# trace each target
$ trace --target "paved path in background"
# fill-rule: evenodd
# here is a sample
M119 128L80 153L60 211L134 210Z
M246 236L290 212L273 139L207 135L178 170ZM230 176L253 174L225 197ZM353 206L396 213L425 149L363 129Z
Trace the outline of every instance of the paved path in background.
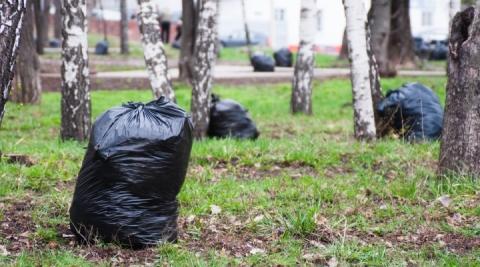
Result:
M277 83L290 82L293 74L293 68L276 68L275 72L253 72L253 69L249 66L217 65L214 70L215 84L241 84L264 83ZM119 89L141 89L150 88L147 71L140 70L138 71L98 72L91 75L91 79L92 89L108 89L112 90ZM318 80L349 77L350 70L345 68L315 68L314 78ZM55 91L59 91L60 77L59 73L46 73L42 75L42 81L46 90ZM446 71L429 71L403 70L398 73L401 76L420 77L425 76L446 76ZM169 74L175 82L178 78L178 68L170 68Z

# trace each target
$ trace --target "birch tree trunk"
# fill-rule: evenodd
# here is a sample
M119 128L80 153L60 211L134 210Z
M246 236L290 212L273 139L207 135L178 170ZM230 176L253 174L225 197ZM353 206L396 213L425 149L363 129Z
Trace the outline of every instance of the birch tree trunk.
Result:
M2 121L5 110L5 106L8 99L12 83L12 80L14 73L17 51L19 47L22 26L25 15L27 0L11 0L9 1L4 1L0 3L0 83L0 126Z
M391 77L396 76L396 71L394 66L390 63L388 55L388 48L391 26L390 28L391 20L391 0L372 0L371 8L369 13L368 20L372 38L371 42L372 48L378 67L379 72L382 77Z
M249 60L251 60L253 54L251 44L250 33L248 25L246 11L245 0L241 0L242 8L242 15L244 23L245 39L246 37L247 52Z
M54 20L54 26L53 24L54 30L54 38L57 39L61 39L62 29L62 13L61 15L62 7L62 0L54 0L55 9Z
M196 31L196 27L198 19L198 14L197 10L195 6L194 0L182 0L182 26L181 45L179 63L179 79L190 82L192 81L193 72L192 67L192 61L194 50Z
M42 87L41 89L40 71L39 60L34 41L34 20L33 3L28 1L24 25L21 34L20 42L21 42L17 60L15 82L9 99L14 102L28 104L36 104L40 102Z
M144 50L144 56L149 76L154 97L157 98L164 96L172 100L175 100L175 95L173 89L171 80L168 73L168 68L167 59L161 38L160 27L154 1L150 0L137 0L139 8L138 17L137 15L140 32L142 35L142 42Z
M61 136L62 140L71 139L81 141L86 140L89 136L91 125L91 108L89 88L89 82L87 29L86 4L86 0L63 0L63 29L62 33L63 37L62 64L61 70L62 80L62 95L61 108L62 112L61 127Z
M480 81L478 77L480 70L480 10L477 4L477 8L471 7L456 15L453 20L449 39L448 74L447 93L439 165L440 174L456 173L462 175L471 175L476 176L480 175L480 91Z
M360 140L372 140L376 138L376 132L371 88L369 58L367 51L367 15L363 1L353 0L343 0L347 24L347 36L349 51L349 56L351 63L351 76L354 111L354 127L355 137Z
M129 54L128 37L128 25L129 20L127 10L127 0L120 0L120 11L121 15L120 26L120 46L121 54L125 54L123 55Z
M312 83L314 72L314 64L315 54L314 39L316 31L316 0L302 0L301 3L300 26L300 43L294 73L292 85L291 108L292 113L304 113L309 115L312 114L312 103L311 99L312 93Z
M199 16L195 48L193 59L193 74L192 85L193 83L191 106L192 120L194 127L193 134L195 138L200 139L206 137L209 123L210 94L212 85L212 77L216 56L217 30L218 0L199 0Z

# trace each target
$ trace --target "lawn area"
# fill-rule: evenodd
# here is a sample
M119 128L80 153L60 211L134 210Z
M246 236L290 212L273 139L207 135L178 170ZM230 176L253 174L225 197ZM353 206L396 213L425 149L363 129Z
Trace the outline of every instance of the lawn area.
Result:
M23 106L10 103L0 133L0 151L28 155L36 162L31 166L8 163L4 158L0 162L0 265L37 266L102 266L151 263L163 266L287 265L329 264L373 266L480 266L480 183L465 177L436 177L439 143L408 144L393 137L371 143L357 143L352 136L353 129L350 80L332 80L315 84L313 100L314 116L294 116L289 114L290 85L266 85L234 87L215 87L214 91L224 97L235 99L247 107L262 133L257 141L209 140L195 142L186 181L180 194L179 241L174 244L167 244L141 251L132 251L107 244L100 244L88 247L76 246L68 229L68 212L75 181L85 150L86 143L59 142L60 93L44 93L41 106ZM149 90L141 91L98 91L91 94L94 118L108 108L129 101L147 101L152 98ZM445 78L422 78L417 80L432 88L444 99ZM176 91L179 105L187 109L190 101L190 89L180 85ZM411 79L399 78L382 80L385 89L392 89ZM451 200L450 205L442 205L438 199L443 196L444 203Z

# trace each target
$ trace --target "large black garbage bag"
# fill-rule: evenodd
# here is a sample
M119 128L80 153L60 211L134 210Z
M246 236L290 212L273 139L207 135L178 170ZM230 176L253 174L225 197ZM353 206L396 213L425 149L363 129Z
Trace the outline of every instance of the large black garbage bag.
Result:
M274 53L275 65L279 67L292 67L293 65L293 56L291 52L286 48L282 48Z
M81 242L91 243L98 239L108 242L115 242L127 247L138 248L157 244L162 241L176 241L178 206L176 197L180 190L186 174L192 143L192 125L186 113L176 105L162 97L147 104L131 103L108 110L95 121L86 154L77 181L70 211L71 229Z
M224 138L229 137L243 139L256 139L260 134L256 127L255 123L251 119L248 114L248 111L238 103L232 100L221 100L217 95L212 95L212 105L210 111L210 120L208 132L208 136L213 137Z
M95 54L98 55L107 55L109 50L109 43L106 41L101 41L97 43L95 47Z
M436 94L429 88L419 83L410 83L402 86L401 88L388 92L385 99L378 105L377 109L380 115L387 119L391 119L391 126L403 137L409 141L413 141L432 140L437 139L441 136L443 120L443 109Z
M251 64L253 67L255 72L274 72L275 63L273 59L274 58L272 58L268 56L259 54L260 55L253 55L251 59Z

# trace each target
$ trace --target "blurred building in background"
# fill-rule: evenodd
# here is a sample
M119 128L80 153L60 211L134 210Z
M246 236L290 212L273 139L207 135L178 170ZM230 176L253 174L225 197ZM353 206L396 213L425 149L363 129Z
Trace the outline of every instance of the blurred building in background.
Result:
M247 18L253 42L257 44L270 46L275 49L286 47L295 50L299 43L300 4L301 0L245 0ZM422 38L427 41L434 40L444 40L448 37L449 17L449 8L450 0L410 0L410 11L413 36ZM319 52L334 54L339 52L345 27L345 18L342 0L317 1L318 10L317 15L317 27L316 42ZM245 37L242 14L241 0L220 0L219 31L220 40L224 46L239 46L245 44ZM104 18L108 21L116 21L120 20L119 5L119 0L102 0L104 11L100 11L99 4L100 0L96 0L97 6L93 9L92 16L98 20ZM174 26L181 18L181 0L156 0L159 10L167 10L171 13L172 27L172 35L175 34ZM127 0L129 16L133 17L137 10L137 0ZM368 10L370 4L370 0L360 0L365 2ZM140 36L132 32L132 38L136 39ZM137 31L133 25L130 31ZM93 29L101 29L94 24ZM118 30L111 31L114 35Z

